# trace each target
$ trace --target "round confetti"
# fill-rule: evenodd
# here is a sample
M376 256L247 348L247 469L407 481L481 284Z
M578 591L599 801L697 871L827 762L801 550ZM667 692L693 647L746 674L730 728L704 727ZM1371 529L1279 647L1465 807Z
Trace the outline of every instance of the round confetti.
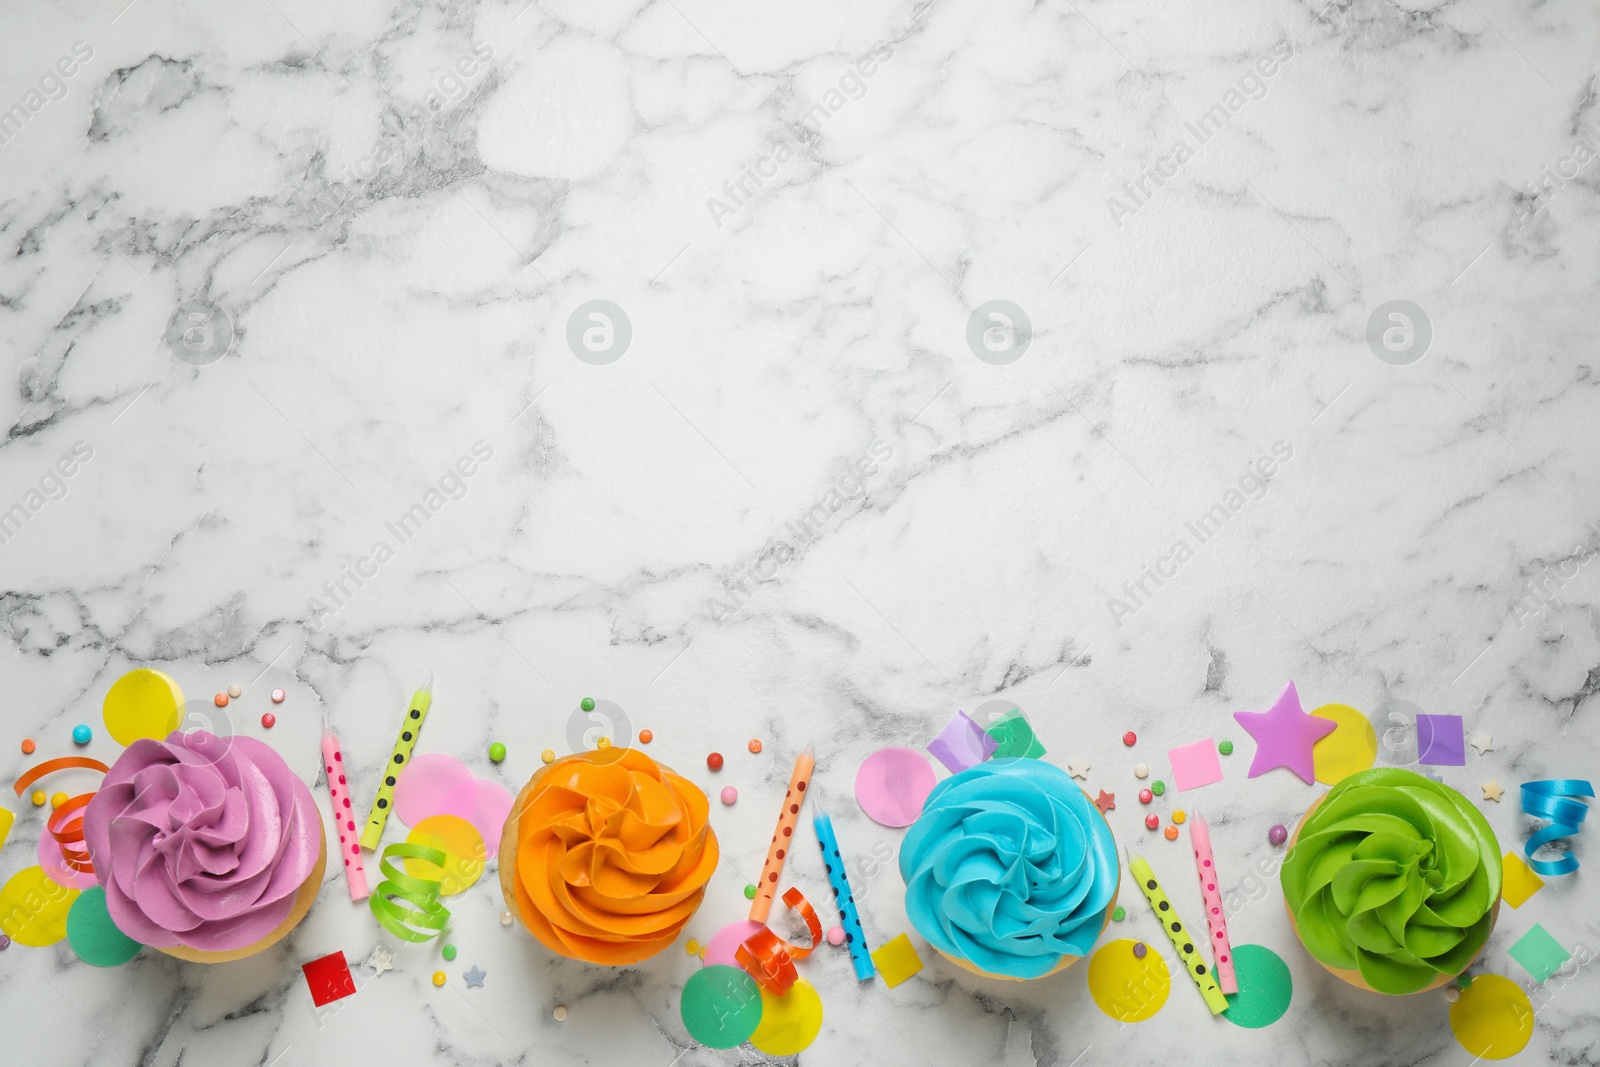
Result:
M1135 778L1142 780L1148 777L1149 771L1147 764L1140 763L1135 766L1134 771Z
M437 987L441 987L446 983L447 979L445 972L441 971L435 971L432 976L432 982Z
M270 712L265 712L261 717L261 724L263 728L270 729L276 725L276 716Z
M698 941L694 939L690 939L685 946L686 953L691 956L698 956L702 947Z
M1133 731L1128 731L1123 735L1122 740L1125 746L1131 747L1137 743L1137 734Z
M1234 749L1233 743L1226 739L1218 743L1218 750L1221 755L1230 755Z
M1283 960L1270 949L1254 944L1234 945L1233 959L1239 992L1225 995L1229 1005L1223 1015L1232 1023L1244 1028L1262 1028L1275 1022L1285 1014L1292 999L1293 985L1289 969Z
M92 739L92 732L89 726L85 724L80 724L75 726L72 732L72 741L80 746L89 744Z
M1176 841L1179 836L1179 832L1176 826L1168 825L1164 831L1164 835L1168 841Z
M50 797L50 803L53 810L58 809L70 799L68 795L64 792L57 792Z
M553 763L555 756L554 750L547 748L541 752L541 759L543 763L548 764Z
M735 787L731 786L725 786L720 793L720 799L724 805L731 805L735 803L737 799L737 791Z
M756 887L752 884L747 884L744 889L744 894L747 899L754 899L756 892Z
M754 933L764 928L764 924L745 919L741 919L728 924L716 932L705 944L702 959L705 965L717 965L738 966L735 956L738 947Z
M228 695L224 692L217 692L213 698L215 706L220 707L224 707L228 705L229 701Z
M32 738L24 739L21 743L21 750L24 755L32 755L36 750L36 743Z
M761 1022L764 1014L762 994L754 979L740 968L723 965L711 965L696 971L684 985L679 1010L685 1028L693 1039L709 1048L722 1049L732 1048L749 1039Z
M1281 824L1275 824L1268 830L1268 837L1269 843L1275 846L1281 846L1287 841L1288 835L1287 828Z
M493 762L497 763L501 762L505 759L507 752L505 745L502 743L496 742L491 744L488 751L489 757Z
M452 961L456 959L458 954L457 948L453 945L445 945L442 949L442 956L447 961Z
M748 742L747 749L753 754L759 754L763 747L762 742L758 739L753 739Z
M1177 810L1173 812L1171 817L1173 822L1181 825L1186 821L1187 817L1186 812L1182 810Z
M1139 803L1148 805L1152 802L1154 794L1151 789L1141 789L1138 795Z
M563 1005L556 1005L552 1012L552 1016L555 1021L564 1022L568 1017L569 1013L567 1007Z
M103 721L110 737L120 745L128 746L141 739L163 740L180 725L184 697L176 682L161 672L148 669L138 669L123 675L107 691L102 707Z
M1483 975L1459 993L1459 997L1449 1008L1450 1027L1457 1041L1469 1054L1486 1059L1504 1059L1517 1054L1526 1046L1533 1032L1534 1014L1529 998L1517 984L1500 975Z
M17 872L0 889L0 929L17 943L29 947L42 947L58 943L66 937L68 914L80 891L61 886L50 879L42 867L32 866Z
M876 822L889 827L903 827L911 825L921 813L927 798L937 783L933 768L921 752L906 747L889 747L873 753L861 763L855 778L855 796L863 811Z
M139 952L142 946L118 929L112 921L107 908L104 889L97 884L84 890L71 906L66 919L66 935L73 952L84 962L97 967L116 967L128 962Z
M713 771L718 771L724 766L724 758L719 752L712 752L706 758L706 764L709 769Z
M653 732L648 729L643 729L639 731L638 738L641 744L649 744L653 739Z
M1331 786L1354 773L1369 769L1376 764L1378 749L1377 734L1371 722L1358 709L1342 704L1326 704L1314 710L1309 714L1335 722L1336 726L1333 731L1315 742L1312 749L1315 780Z
M1147 829L1152 830L1159 828L1160 824L1160 819L1158 815L1151 813L1146 816L1144 821Z
M764 990L760 990L761 1018L749 1040L756 1049L770 1056L788 1056L797 1054L811 1045L820 1031L823 1019L822 1001L814 986L803 978L798 978L788 992L779 998Z
M271 699L273 703L281 703L286 699L286 694L284 690L280 688L275 688L271 694Z
M31 793L30 799L34 806L43 806L49 798L47 794L42 790L36 790Z
M1155 796L1160 796L1164 795L1166 788L1165 783L1160 780L1156 780L1150 787Z
M844 943L846 936L845 932L842 926L833 926L826 932L826 939L830 945L838 946Z
M1114 921L1120 922L1125 920L1126 916L1126 911L1123 906L1119 905L1114 908L1112 917Z
M1089 961L1087 981L1091 995L1099 1008L1112 1019L1123 1022L1139 1022L1151 1018L1166 1004L1171 988L1171 976L1165 960L1159 953L1137 950L1146 946L1141 942L1122 939L1107 943L1096 951Z
M438 849L446 853L446 860L442 874L436 865L410 856L404 859L405 871L412 877L441 881L440 896L448 896L460 893L474 884L482 876L487 860L487 848L483 838L470 822L458 816L445 814L430 816L419 821L407 837L405 842Z
M227 692L231 698L239 698L242 694L242 689L238 684L233 684L228 687Z
M580 706L583 711L592 711L595 706L595 701L591 697L586 697L581 699Z

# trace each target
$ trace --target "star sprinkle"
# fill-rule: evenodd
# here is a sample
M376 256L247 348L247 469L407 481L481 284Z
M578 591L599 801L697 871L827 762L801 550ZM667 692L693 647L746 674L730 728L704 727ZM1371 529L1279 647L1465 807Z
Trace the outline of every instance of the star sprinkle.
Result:
M1091 767L1089 763L1085 762L1073 762L1069 761L1068 766L1069 773L1071 777L1082 780L1086 779Z
M374 978L393 968L394 953L381 945L375 947L363 965L372 972Z
M1480 756L1494 749L1491 736L1476 731L1469 740L1469 744L1476 749Z
M1106 811L1115 810L1114 795L1115 794L1100 790L1094 801L1095 805L1103 815Z
M1504 789L1494 780L1493 780L1481 786L1484 801L1491 801L1500 802Z
M468 987L482 987L487 973L475 965L473 968L463 974L463 977Z
M1278 767L1287 767L1309 784L1314 781L1313 745L1336 728L1336 722L1306 714L1301 706L1295 685L1291 680L1286 686L1273 706L1266 712L1234 712L1234 719L1255 739L1257 747L1248 774L1250 779Z

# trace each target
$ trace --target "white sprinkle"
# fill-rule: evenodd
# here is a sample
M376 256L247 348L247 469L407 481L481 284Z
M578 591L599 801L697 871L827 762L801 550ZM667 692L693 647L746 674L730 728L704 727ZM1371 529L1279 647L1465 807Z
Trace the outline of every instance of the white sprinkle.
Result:
M568 1016L568 1009L564 1006L558 1005L553 1010L552 1014L554 1019L559 1022L565 1021Z

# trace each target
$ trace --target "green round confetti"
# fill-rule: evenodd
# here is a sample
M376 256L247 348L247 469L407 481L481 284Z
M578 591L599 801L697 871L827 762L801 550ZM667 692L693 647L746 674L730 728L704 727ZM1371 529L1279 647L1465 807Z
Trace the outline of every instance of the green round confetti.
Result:
M492 761L498 763L505 759L507 752L505 745L496 741L489 746L489 756Z
M1113 921L1120 922L1125 920L1126 916L1126 911L1124 907L1117 905L1114 910L1112 916Z
M747 899L753 899L756 895L756 886L748 883L744 889L744 894Z
M712 965L700 969L690 976L683 989L680 1006L681 1019L690 1037L709 1048L728 1049L742 1044L754 1033L762 1018L763 1004L760 989L750 975L738 968L725 965Z
M1157 796L1163 795L1166 791L1166 787L1163 781L1157 780L1152 783L1151 788L1152 793Z
M581 708L585 711L592 711L595 706L595 702L592 698L586 697L581 699Z
M1230 755L1233 751L1234 747L1231 740L1224 740L1219 743L1218 748L1221 755Z
M458 954L457 948L453 945L444 945L442 951L443 958L447 961L452 961L456 959Z
M142 946L122 932L112 921L106 905L104 889L98 885L84 890L73 903L66 919L66 933L71 948L83 962L98 967L115 967L126 963L137 955Z
M1234 945L1233 962L1238 984L1238 993L1225 995L1229 1006L1223 1014L1228 1021L1243 1028L1261 1028L1276 1022L1288 1009L1293 993L1292 977L1286 963L1275 953L1259 944Z

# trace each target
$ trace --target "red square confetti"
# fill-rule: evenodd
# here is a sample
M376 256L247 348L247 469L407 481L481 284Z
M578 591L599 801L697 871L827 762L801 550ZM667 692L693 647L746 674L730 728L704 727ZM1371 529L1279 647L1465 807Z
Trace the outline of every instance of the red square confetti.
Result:
M314 1006L318 1007L354 994L357 990L343 951L338 951L303 965L302 969L312 996Z

